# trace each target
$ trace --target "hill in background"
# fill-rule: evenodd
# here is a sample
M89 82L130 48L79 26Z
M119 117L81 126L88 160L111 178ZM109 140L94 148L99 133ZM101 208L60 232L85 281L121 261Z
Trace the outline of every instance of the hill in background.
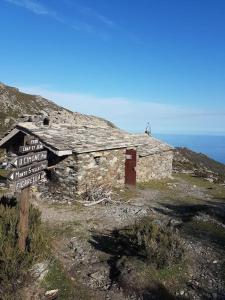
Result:
M197 153L187 148L177 147L175 150L174 155L173 168L175 172L182 173L190 173L196 176L208 179L209 181L218 182L225 182L225 165L210 158L208 156L201 153Z
M95 126L108 127L115 127L115 125L108 121L101 118L70 111L64 108L59 106L53 102L44 98L40 96L27 94L20 91L19 89L5 85L2 83L0 83L0 108L1 106L0 115L0 137L4 135L14 124L18 122L21 116L26 115L42 114L50 116L51 121L58 123L69 123L72 125L82 125L86 124Z

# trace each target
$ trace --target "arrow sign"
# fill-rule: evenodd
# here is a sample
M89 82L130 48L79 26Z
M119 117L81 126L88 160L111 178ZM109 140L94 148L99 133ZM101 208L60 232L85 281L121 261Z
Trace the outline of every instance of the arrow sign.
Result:
M39 181L44 179L45 177L45 172L42 171L42 172L37 173L33 175L26 177L23 179L19 180L15 182L15 187L16 191L23 189L26 187L27 187L38 182Z
M8 179L11 179L9 180L14 181L25 177L39 172L47 168L48 164L48 161L46 160L44 161L30 165L29 166L14 170L14 171L9 174Z
M30 145L20 146L19 148L19 152L22 153L26 153L34 151L41 150L45 147L42 146L44 145L40 143L35 145Z
M40 151L42 152L35 153L31 153L27 155L21 156L16 157L12 162L11 160L11 164L18 168L34 163L32 162L37 162L48 159L47 158L47 151Z

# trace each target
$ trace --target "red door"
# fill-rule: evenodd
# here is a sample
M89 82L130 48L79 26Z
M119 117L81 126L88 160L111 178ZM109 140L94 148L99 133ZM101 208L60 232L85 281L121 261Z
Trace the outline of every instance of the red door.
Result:
M132 149L128 150L127 148L126 152L125 167L125 184L135 186L136 184L136 150Z

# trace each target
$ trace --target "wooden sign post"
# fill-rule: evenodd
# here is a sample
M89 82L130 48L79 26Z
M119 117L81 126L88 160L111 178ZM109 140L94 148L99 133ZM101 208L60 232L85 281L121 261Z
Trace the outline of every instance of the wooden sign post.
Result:
M19 204L19 214L18 233L18 246L20 251L23 252L25 251L26 245L26 240L28 235L29 223L29 201L31 193L30 192L30 187L25 187L27 188L22 189L20 193L18 198Z
M42 150L43 146L38 139L29 136L25 136L24 141L24 145L19 147L19 153L28 153L27 155L18 156L10 163L17 168L11 171L8 178L13 184L17 193L17 198L19 202L19 212L18 235L18 246L20 251L24 253L26 246L26 242L28 234L29 226L29 203L31 196L31 191L30 186L36 183L45 178L45 174L44 170L48 167L47 155L47 151L33 152L34 151ZM28 152L32 151L32 153L29 153Z

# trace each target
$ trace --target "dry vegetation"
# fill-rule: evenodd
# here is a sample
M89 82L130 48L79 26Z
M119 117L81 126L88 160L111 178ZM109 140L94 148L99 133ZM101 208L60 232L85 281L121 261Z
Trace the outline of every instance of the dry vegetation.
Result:
M40 212L32 206L30 207L29 218L29 235L27 241L26 250L23 254L18 250L17 244L18 234L17 229L19 214L18 208L15 198L9 199L2 196L0 203L0 299L6 300L7 299L19 299L19 289L27 279L27 271L34 263L45 258L49 255L49 244L48 237L41 224Z

